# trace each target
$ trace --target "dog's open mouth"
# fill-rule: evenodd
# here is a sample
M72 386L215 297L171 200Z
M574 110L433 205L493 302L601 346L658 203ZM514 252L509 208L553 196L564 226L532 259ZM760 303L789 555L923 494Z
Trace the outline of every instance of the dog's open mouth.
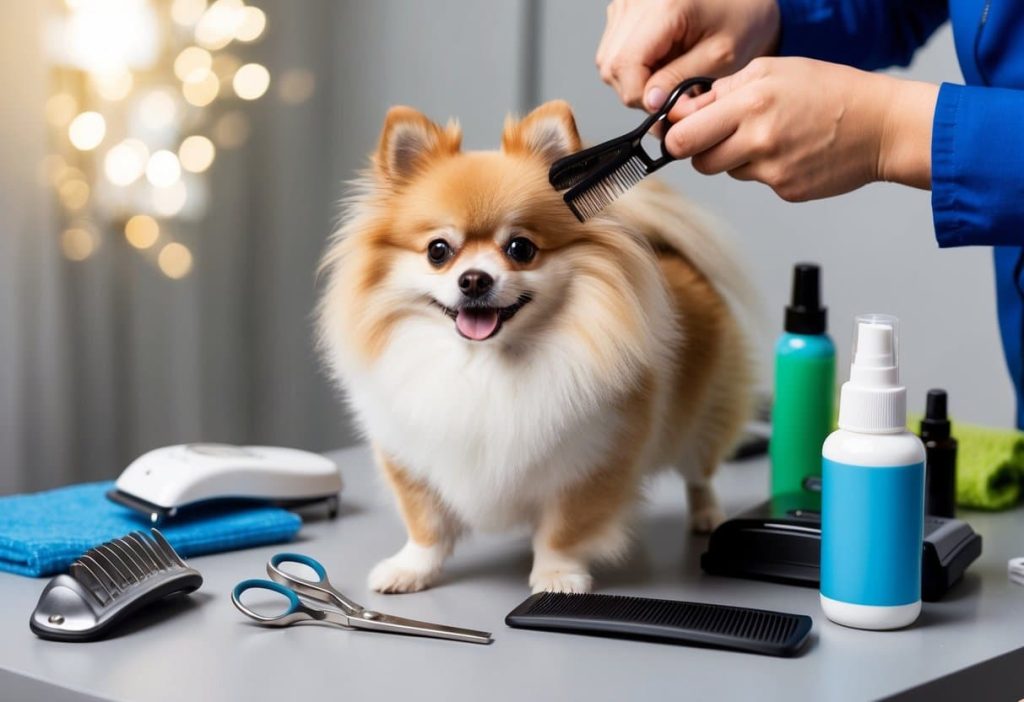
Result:
M453 319L458 333L465 338L476 341L482 341L493 337L499 332L503 324L514 317L516 313L532 300L532 296L528 293L524 293L511 305L504 307L498 307L471 305L463 305L456 309L450 308L435 300L431 301L448 316Z

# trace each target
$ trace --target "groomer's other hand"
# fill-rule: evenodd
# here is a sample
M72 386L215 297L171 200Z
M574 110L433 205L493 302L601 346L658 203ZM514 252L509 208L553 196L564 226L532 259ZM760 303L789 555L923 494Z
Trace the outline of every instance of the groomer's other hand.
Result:
M710 92L677 105L670 118L677 121L667 132L664 143L669 152L679 158L692 158L693 167L704 175L725 172L740 180L757 180L770 186L780 196L787 201L802 201L846 193L872 181L886 180L922 188L930 188L931 130L939 86L894 78L825 62L801 58L757 58L738 73L716 80Z
M721 76L734 72L755 57L773 52L778 41L780 19L777 0L612 0L607 9L607 24L597 51L596 63L603 81L613 87L626 105L654 110L661 106L672 88L684 79L696 76Z

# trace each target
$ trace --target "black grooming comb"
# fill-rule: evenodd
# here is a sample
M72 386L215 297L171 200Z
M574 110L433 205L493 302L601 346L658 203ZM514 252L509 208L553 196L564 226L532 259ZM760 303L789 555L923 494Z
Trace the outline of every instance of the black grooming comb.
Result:
M710 90L713 80L705 77L695 77L683 81L674 89L660 109L651 115L636 129L626 134L560 159L553 164L549 172L549 181L556 190L568 190L564 196L565 202L581 222L597 214L613 200L644 178L675 159L667 151L662 140L661 157L651 157L642 146L642 139L657 124L661 123L662 132L666 131L668 114L681 96L699 88L701 93Z
M506 616L506 625L513 627L639 639L728 649L777 656L792 656L799 652L809 636L813 621L807 616L763 610L708 604L624 596L587 594L537 593L526 600Z

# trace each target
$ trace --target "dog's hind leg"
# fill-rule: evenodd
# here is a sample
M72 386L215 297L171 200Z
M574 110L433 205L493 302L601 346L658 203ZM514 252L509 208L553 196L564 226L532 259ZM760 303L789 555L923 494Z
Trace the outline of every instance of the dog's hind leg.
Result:
M368 584L374 590L384 593L401 593L418 591L429 587L439 575L444 562L451 553L461 529L457 521L447 510L436 494L426 485L414 479L394 461L376 449L377 462L394 490L408 534L407 542L396 554L378 563L369 573Z
M596 561L614 560L625 555L629 545L628 520L630 509L637 499L636 477L626 466L620 465L595 472L544 507L533 541L534 561L529 582L534 592L545 591L575 593L589 592L592 588L591 564Z

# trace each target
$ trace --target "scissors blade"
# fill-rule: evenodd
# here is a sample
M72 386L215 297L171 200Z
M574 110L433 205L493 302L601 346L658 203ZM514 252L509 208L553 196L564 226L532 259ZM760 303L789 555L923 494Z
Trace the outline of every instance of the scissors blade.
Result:
M364 611L359 615L349 616L349 626L360 629L444 639L471 643L488 644L493 641L490 632L448 626L383 614L372 611Z

